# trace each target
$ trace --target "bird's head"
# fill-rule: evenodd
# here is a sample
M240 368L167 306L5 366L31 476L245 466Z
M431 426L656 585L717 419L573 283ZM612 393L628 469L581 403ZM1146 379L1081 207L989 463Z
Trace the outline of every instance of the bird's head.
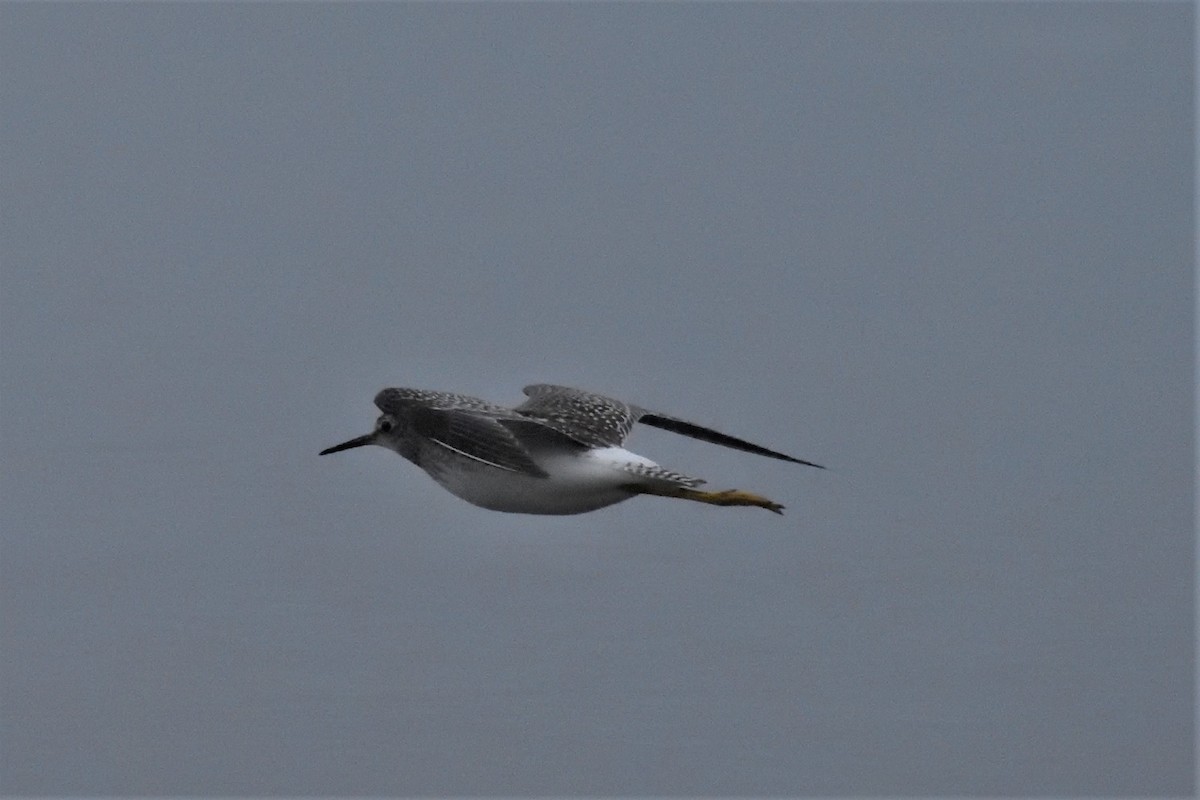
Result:
M403 425L398 417L389 413L383 413L377 418L373 431L369 433L328 448L318 454L325 455L363 446L370 445L376 445L400 452L403 439Z

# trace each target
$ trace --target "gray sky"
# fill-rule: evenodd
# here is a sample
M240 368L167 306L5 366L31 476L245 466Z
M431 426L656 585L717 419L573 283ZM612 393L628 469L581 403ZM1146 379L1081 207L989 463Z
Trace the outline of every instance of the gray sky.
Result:
M1194 791L1193 8L1190 4L7 4L0 5L0 635L0 791L6 794L371 795L559 794L784 795L1188 795ZM317 450L369 430L382 386L438 387L507 402L538 380L596 389L829 465L823 473L639 428L629 447L676 469L783 501L788 516L644 498L580 517L540 518L481 511L444 492L413 466L380 449L317 459Z

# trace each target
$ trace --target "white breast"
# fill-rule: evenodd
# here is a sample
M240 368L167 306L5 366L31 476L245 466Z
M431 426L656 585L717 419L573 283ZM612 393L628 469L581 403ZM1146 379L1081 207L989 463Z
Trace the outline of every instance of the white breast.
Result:
M546 478L539 478L482 465L462 467L459 463L455 469L442 472L430 471L431 476L447 490L469 503L492 510L521 513L563 515L587 512L628 499L635 495L623 487L638 479L624 468L628 464L655 466L651 460L618 447L588 450L583 453L539 460L539 464L550 476Z

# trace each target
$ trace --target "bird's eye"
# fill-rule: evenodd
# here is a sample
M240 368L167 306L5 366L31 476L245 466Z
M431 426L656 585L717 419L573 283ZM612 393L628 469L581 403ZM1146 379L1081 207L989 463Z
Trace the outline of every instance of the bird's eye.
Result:
M393 423L387 419L380 419L378 423L377 427L380 432L386 433L391 431L393 427Z

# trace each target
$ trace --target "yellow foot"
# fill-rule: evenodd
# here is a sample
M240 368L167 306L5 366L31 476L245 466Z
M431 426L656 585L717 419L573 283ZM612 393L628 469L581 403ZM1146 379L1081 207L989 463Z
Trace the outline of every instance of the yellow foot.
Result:
M759 495L740 490L727 490L711 492L691 489L686 489L678 496L682 498L719 506L752 506L764 508L778 514L782 514L784 506Z

